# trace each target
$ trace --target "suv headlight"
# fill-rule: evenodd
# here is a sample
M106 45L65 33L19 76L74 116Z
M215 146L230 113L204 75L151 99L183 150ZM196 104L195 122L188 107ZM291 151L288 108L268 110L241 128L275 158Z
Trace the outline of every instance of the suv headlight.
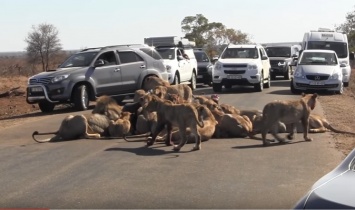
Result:
M219 62L218 61L215 65L214 70L221 70L222 68L222 64Z
M68 75L64 75L56 76L51 80L51 83L55 83L63 80L69 77L69 73Z
M257 70L258 68L256 64L248 64L248 70Z
M303 70L299 68L298 67L295 71L293 76L296 78L305 78Z
M340 74L338 73L334 73L336 74L331 75L329 79L338 80L340 76Z

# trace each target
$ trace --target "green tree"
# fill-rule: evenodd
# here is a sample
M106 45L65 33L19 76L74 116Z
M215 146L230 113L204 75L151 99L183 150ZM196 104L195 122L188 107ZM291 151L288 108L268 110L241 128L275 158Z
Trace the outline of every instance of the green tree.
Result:
M210 22L205 16L201 14L197 14L196 16L188 16L183 19L181 23L181 29L185 34L185 38L195 41L197 47L202 47L206 49L208 54L211 56L218 54L222 46L230 43L237 44L242 44L250 42L248 34L244 33L239 30L232 29L227 27L221 23L217 22Z
M336 29L342 31L347 34L348 38L349 46L349 50L354 52L355 50L355 8L354 6L354 10L350 12L348 12L346 16L346 20L343 24L339 25Z
M47 71L49 67L50 60L58 54L62 49L60 41L58 37L58 30L51 24L43 23L36 26L32 26L32 30L28 34L25 40L28 44L26 48L27 53L29 60L30 64L38 63L42 63L42 71Z

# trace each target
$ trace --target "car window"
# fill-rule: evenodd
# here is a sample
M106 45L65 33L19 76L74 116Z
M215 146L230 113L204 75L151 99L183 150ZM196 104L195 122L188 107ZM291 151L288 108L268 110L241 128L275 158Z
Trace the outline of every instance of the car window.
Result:
M227 48L223 53L221 57L223 59L227 59L244 58L248 58L255 59L259 57L258 55L257 48Z
M209 59L206 53L202 51L196 51L194 52L197 62L209 62Z
M109 51L109 52L102 53L97 59L97 60L101 60L100 59L104 61L104 66L115 65L117 65L117 60L114 52L113 51Z
M155 50L147 47L148 48L140 48L141 52L142 51L151 57L157 60L159 60L163 59L159 53Z
M128 51L126 52L118 52L119 57L122 64L128 63L132 63L142 61L144 61L144 59L134 52Z
M302 65L336 65L338 62L335 53L314 52L313 52L304 52L303 51L302 56L300 63Z
M62 68L79 67L84 67L89 66L94 58L98 53L99 52L86 52L82 53L74 54L71 56L64 62L58 67Z
M291 57L291 47L267 47L266 50L268 56L271 57Z

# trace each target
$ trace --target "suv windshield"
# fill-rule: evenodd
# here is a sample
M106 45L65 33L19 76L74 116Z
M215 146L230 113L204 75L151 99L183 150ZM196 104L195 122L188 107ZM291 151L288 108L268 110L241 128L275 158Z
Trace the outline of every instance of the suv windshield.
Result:
M268 56L271 57L291 57L291 47L267 47L266 50Z
M332 50L336 52L339 58L345 58L348 56L348 52L347 45L345 42L334 42L316 41L309 41L307 44L307 49L319 49Z
M197 62L209 62L209 59L206 53L201 51L194 51L194 52Z
M63 68L80 67L85 67L89 66L94 58L98 53L99 52L84 52L82 53L78 53L71 56L63 63L59 66L59 68Z
M231 59L242 58L246 58L257 59L258 57L257 48L227 48L224 52L221 57L223 59Z
M302 65L337 65L338 62L337 61L336 55L333 53L314 52L304 52L302 56L301 60L299 64Z
M156 49L159 53L163 59L168 59L172 60L175 59L175 51L174 49L166 48L160 48Z

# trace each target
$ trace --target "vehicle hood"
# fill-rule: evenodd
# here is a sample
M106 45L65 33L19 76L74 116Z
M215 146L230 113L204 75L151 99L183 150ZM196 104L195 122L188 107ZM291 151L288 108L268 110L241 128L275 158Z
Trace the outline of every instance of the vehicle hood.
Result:
M83 69L87 69L89 67L74 67L70 68L59 68L54 71L52 71L42 72L31 77L32 78L38 78L49 77L53 77L61 75L69 74L75 71Z
M273 60L282 61L282 60L285 61L291 61L292 59L293 58L285 57L269 57L270 62L271 61Z
M340 73L340 68L339 70L338 66L331 66L309 65L300 65L296 68L301 68L305 74L328 74L328 75L336 73L338 70Z
M233 64L238 63L255 64L257 63L258 59L219 59L218 61L224 64Z
M209 62L198 62L197 64L199 68L206 68L211 65Z

